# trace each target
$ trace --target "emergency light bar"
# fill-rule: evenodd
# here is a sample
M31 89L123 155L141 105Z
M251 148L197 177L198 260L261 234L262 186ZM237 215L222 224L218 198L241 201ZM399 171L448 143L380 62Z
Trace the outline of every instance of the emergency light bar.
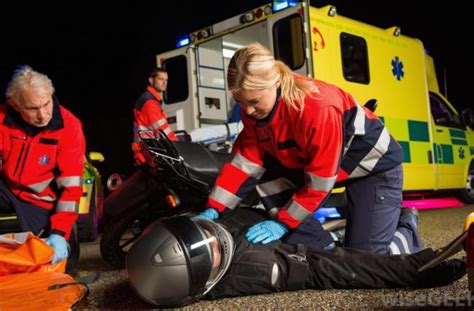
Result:
M222 21L208 27L192 33L189 36L180 38L177 44L177 47L181 47L190 44L198 44L204 41L206 41L215 36L224 34L240 27L243 25L255 23L263 19L267 18L275 12L283 10L289 7L296 6L304 0L273 0L272 4L268 4Z
M190 36L188 35L184 35L178 39L177 48L179 48L190 44Z
M272 3L273 11L273 12L277 12L285 9L291 6L295 6L301 1L295 0L273 0L273 5Z

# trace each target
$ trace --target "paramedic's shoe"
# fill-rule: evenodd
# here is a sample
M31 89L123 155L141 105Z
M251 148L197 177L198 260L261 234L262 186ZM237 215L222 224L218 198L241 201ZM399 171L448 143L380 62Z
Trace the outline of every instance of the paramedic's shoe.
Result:
M465 260L457 259L450 259L442 262L436 266L419 273L418 282L417 286L421 288L429 288L434 287L445 286L463 277L466 273L466 264Z
M401 210L399 222L402 223L410 223L416 230L418 227L418 221L419 213L417 209L413 207L402 207Z

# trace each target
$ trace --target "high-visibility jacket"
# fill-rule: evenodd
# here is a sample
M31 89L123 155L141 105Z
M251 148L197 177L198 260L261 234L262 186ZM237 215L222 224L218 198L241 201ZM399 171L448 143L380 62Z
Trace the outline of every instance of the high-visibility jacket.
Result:
M293 108L289 108L283 99L278 98L270 115L263 121L254 119L242 112L244 127L234 145L232 160L224 166L209 197L208 205L222 212L225 208L233 209L257 183L259 178L263 175L266 169L263 165L263 159L267 154L278 160L285 167L304 170L305 185L295 193L285 206L281 207L276 215L277 219L291 228L295 228L302 222L310 217L321 204L337 182L385 171L400 164L403 157L401 146L393 139L382 122L371 112L357 104L352 96L335 86L315 80L319 92L306 97L302 113Z
M166 112L161 108L162 100L161 96L152 86L148 86L146 90L137 101L134 107L134 126L133 131L134 133L132 145L132 150L135 152L141 152L138 133L140 131L156 131L163 130L170 139L174 141L178 140L174 132L170 129Z
M80 198L82 194L82 181L85 151L85 142L81 122L70 112L58 104L55 99L53 106L53 115L49 124L43 128L35 128L27 124L15 110L8 106L0 106L0 167L1 177L5 182L12 193L25 202L44 209L55 210L50 217L51 233L59 234L68 239L72 226L76 220Z

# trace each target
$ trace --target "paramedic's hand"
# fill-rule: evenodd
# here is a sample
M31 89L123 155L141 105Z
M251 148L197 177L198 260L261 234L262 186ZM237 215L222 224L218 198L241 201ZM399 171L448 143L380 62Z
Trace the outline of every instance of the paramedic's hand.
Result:
M204 219L215 220L219 218L219 215L215 208L211 208L209 207L202 212L196 216L192 217L192 219Z
M134 162L135 166L139 166L145 164L146 162L144 155L140 152L135 152L134 155Z
M51 263L54 264L57 262L67 259L68 255L68 244L66 240L61 236L57 234L52 234L46 239L46 243L52 247L55 251Z
M253 244L261 242L262 244L266 244L279 239L286 233L288 232L288 228L285 224L275 221L271 220L267 220L254 225L248 231L246 235L247 240Z

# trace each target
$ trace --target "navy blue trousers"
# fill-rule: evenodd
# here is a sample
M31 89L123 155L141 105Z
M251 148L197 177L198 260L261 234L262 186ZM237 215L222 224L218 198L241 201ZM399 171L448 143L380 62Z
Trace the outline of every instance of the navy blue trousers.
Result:
M2 179L0 179L0 212L5 213L15 213L17 217L22 232L30 231L37 235L41 232L48 233L51 213L50 211L25 202L17 198L8 188Z
M390 170L380 173L349 181L346 186L346 191L348 202L345 246L370 251L381 254L395 254L412 253L422 250L423 246L417 228L416 220L400 217L402 202L403 175L402 166L398 165Z
M348 201L347 212L347 223L345 239L345 246L381 254L413 253L423 248L416 226L416 220L400 218L402 202L402 185L403 181L402 166L398 165L388 171L348 181L346 185L346 193ZM283 166L275 158L267 157L264 162L266 172L258 182L257 190L265 207L271 217L290 200L293 194L305 184L304 173L302 169L289 169ZM283 241L292 244L304 244L322 248L333 242L331 235L323 229L321 224L315 218L310 218L284 236ZM320 206L325 206L323 202Z

